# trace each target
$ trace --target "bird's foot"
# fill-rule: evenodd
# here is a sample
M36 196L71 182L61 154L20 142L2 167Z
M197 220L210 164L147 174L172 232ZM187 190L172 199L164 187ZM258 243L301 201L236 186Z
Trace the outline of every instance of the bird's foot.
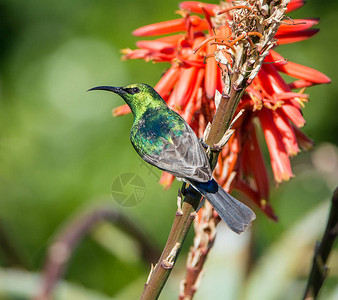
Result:
M212 146L210 146L205 143L203 138L200 138L200 142L202 146L206 149L207 154L209 154L210 151L214 152L218 152L221 151L222 147L217 144Z
M202 146L207 150L211 147L204 142L204 138L201 138L199 139Z

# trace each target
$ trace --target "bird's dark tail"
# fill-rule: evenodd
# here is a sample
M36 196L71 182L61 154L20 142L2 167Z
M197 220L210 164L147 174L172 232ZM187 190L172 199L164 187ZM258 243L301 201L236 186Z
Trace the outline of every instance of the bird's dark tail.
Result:
M204 183L198 182L192 182L193 186L207 199L214 208L221 218L228 226L231 230L239 234L247 229L251 224L251 223L256 217L255 213L248 207L233 197L229 194L220 186L217 183L214 179L213 179L208 182Z

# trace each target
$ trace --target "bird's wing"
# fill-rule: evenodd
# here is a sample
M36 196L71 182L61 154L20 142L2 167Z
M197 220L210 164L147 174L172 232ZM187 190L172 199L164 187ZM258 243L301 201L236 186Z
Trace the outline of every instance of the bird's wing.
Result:
M205 182L212 179L212 172L209 163L208 158L197 137L189 125L184 122L185 129L181 133L181 135L177 135L172 132L169 139L165 139L164 137L157 137L162 139L163 145L162 151L158 154L154 152L147 153L141 155L144 160L149 163L180 178L185 178L196 181Z

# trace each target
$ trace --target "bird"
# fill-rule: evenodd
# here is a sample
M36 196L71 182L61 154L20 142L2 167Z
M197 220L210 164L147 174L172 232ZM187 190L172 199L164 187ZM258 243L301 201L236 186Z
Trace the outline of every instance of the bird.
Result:
M148 163L164 171L171 173L178 179L190 184L195 189L205 198L206 198L229 228L236 233L240 234L248 228L256 217L254 212L247 206L226 192L213 178L212 172L207 154L201 142L192 129L180 115L168 107L166 103L160 95L149 85L142 83L135 83L123 87L103 86L98 86L90 89L87 91L99 90L110 91L120 96L129 106L134 117L132 127L130 133L130 139L134 148L141 158Z

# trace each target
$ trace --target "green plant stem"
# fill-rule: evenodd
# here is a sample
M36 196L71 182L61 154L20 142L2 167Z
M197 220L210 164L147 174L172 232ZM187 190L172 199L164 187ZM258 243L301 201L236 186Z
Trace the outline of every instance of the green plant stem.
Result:
M143 292L140 299L143 300L158 299L159 296L168 278L175 263L184 241L190 227L194 219L195 219L196 211L201 200L201 195L190 186L184 191L185 196L183 201L182 208L178 207L171 230L164 249L160 258L154 269L151 270L147 283L145 284Z
M315 249L312 266L308 281L304 295L303 300L309 300L316 299L323 284L326 278L327 278L328 268L326 265L328 258L338 234L338 186L333 194L330 213L329 217L323 238L321 242L317 242Z

